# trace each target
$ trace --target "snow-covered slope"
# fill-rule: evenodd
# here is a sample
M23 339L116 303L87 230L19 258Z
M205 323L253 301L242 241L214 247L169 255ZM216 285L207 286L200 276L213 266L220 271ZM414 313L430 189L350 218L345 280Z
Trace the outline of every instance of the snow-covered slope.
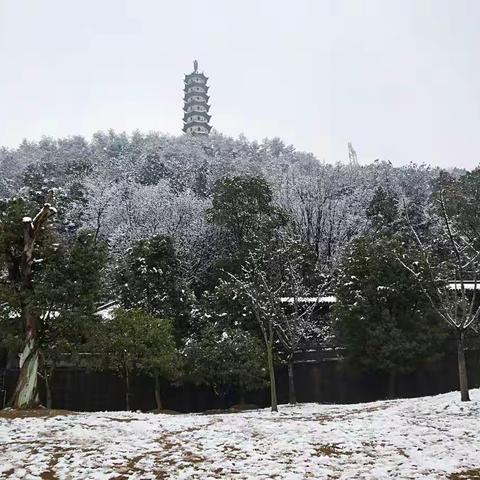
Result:
M85 413L47 418L0 419L0 478L23 479L53 478L66 479L107 479L111 478L140 479L158 478L173 479L305 479L446 479L451 473L480 468L480 390L473 390L471 403L461 403L457 392L431 397L350 405L328 405L306 404L293 407L281 406L278 414L263 410L221 415L161 415L121 412Z

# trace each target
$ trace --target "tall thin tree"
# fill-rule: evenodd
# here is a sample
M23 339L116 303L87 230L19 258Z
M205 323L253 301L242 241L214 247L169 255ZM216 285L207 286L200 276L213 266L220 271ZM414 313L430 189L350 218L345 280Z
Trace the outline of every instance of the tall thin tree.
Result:
M32 268L34 260L34 249L36 240L50 217L56 213L56 209L46 202L33 220L29 217L23 217L23 250L17 271L13 273L18 281L16 286L20 294L22 319L24 327L24 345L19 362L20 370L12 402L14 408L24 409L34 407L39 403L37 387L39 356L39 339L41 318L39 312L33 307L29 301L34 288Z

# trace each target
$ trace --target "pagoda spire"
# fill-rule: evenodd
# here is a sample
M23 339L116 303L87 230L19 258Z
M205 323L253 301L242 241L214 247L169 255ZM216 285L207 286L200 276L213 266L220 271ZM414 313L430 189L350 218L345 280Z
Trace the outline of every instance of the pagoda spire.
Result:
M198 71L198 62L194 59L194 69L192 73L185 75L184 82L184 114L183 121L184 123L183 132L197 135L209 135L211 128L209 122L211 117L208 112L210 108L207 83L208 79L204 74Z

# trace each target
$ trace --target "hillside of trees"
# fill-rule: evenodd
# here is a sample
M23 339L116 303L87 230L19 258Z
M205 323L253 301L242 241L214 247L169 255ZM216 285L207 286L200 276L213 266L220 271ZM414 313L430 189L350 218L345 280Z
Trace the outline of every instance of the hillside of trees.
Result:
M443 171L420 164L396 167L382 160L366 165L343 163L330 166L273 138L259 143L217 135L201 137L134 133L130 136L112 132L95 134L90 141L80 137L24 142L16 149L0 149L0 347L10 361L21 352L19 381L12 404L24 408L42 401L37 394L37 372L47 386L64 360L83 368L111 370L124 380L129 409L129 381L138 372L153 378L157 408L162 409L161 381L187 381L211 386L220 396L233 389L240 394L270 385L272 408L276 408L275 372L281 364L288 367L291 403L295 401L293 355L303 348L343 348L345 360L355 369L386 372L390 379L390 395L395 395L395 375L412 370L444 351L447 338L457 339L459 377L463 400L468 400L464 342L478 331L478 301L466 285L476 282L480 258L479 227L480 171ZM305 304L302 298L320 299L324 295L336 295L338 301L327 314L316 315L317 303ZM118 307L107 320L96 314L99 305L114 301Z

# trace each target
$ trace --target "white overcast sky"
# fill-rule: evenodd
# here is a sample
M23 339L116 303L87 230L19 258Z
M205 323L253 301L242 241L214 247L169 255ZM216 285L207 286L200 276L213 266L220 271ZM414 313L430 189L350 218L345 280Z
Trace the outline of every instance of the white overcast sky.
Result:
M480 0L117 0L0 0L0 145L17 146L23 138L39 139L43 136L90 135L97 130L158 131L177 135L181 133L183 74L191 71L193 58L210 79L212 127L225 134L235 136L242 133L252 140L276 136L328 162L344 161L347 156L347 142L352 141L362 164L380 157L397 165L413 162L474 168L480 161Z

